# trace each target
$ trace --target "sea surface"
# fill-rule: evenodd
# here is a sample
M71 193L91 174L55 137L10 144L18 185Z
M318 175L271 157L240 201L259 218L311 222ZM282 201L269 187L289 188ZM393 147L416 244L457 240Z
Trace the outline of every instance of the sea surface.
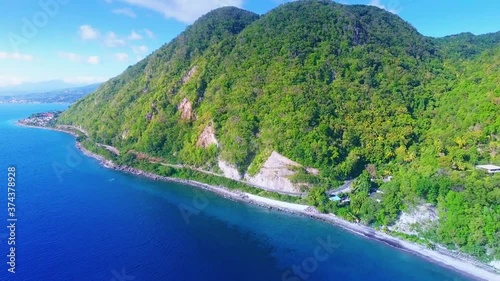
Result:
M227 200L205 191L184 185L151 181L101 167L97 161L84 156L74 148L74 137L58 132L16 126L15 121L36 112L66 108L67 105L0 105L0 280L98 280L113 281L150 280L249 280L254 281L277 280L374 280L437 280L468 280L466 277L413 255L351 233L331 225L313 220ZM17 168L16 211L16 274L7 272L9 255L7 220L7 168L12 165Z

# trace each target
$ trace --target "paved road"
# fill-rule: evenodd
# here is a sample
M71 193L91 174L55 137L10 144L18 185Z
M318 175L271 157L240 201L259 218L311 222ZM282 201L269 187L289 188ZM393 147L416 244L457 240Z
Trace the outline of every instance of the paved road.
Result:
M210 175L220 177L225 177L223 175L188 165L177 164L171 164L160 162L150 159L148 159L150 163L162 164L161 165L178 169L188 169L196 171ZM246 185L253 186L253 187L261 189L265 191L273 192L292 196L301 197L305 194L301 193L297 193L278 191L259 186L255 185L243 180L235 180ZM95 143L99 146L103 147L116 155L120 155L120 151L115 147L99 143ZM61 125L60 128L63 129L72 129L77 130L88 136L87 132L81 128L69 125ZM133 153L137 155L137 152L131 151Z
M355 180L347 180L349 181L345 181L343 185L336 189L328 192L328 194L332 195L336 195L342 192L346 193L351 191L352 183Z
M87 132L83 129L82 128L70 125L60 125L56 126L56 128L63 129L71 129L79 131L84 134L84 135L88 137L89 136Z

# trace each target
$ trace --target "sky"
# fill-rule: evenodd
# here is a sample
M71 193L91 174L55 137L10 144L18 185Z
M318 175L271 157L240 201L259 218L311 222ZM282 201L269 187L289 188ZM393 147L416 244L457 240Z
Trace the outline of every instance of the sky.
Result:
M104 81L117 75L149 54L174 38L199 17L213 9L224 6L235 6L261 14L265 13L287 1L279 0L85 0L26 0L20 1L0 0L0 89L22 83L59 79L69 83L86 84ZM466 32L477 34L500 31L500 1L488 0L338 0L343 4L361 4L377 6L398 15L418 29L423 35L437 37Z

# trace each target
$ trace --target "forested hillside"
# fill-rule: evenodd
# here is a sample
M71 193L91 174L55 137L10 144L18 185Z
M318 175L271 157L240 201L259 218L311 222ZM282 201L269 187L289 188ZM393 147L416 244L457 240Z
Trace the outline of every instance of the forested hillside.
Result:
M478 56L483 52L492 48L498 47L498 42L500 42L500 31L495 33L485 34L476 36L476 35L469 33L463 33L434 39L435 43L438 44L443 53L446 58L457 59L470 59Z
M160 158L171 164L184 164L220 174L220 161L227 163L241 174L255 175L274 150L303 166L317 169L319 173L299 169L293 180L309 192L309 203L350 220L358 220L370 225L385 226L394 223L402 210L427 202L439 208L439 223L432 228L419 230L420 235L454 249L460 249L484 260L500 259L500 177L487 175L473 168L476 164L493 163L500 164L500 40L498 33L479 36L464 34L443 38L428 38L397 16L375 7L359 5L346 6L327 1L296 1L281 6L261 16L235 8L220 8L202 17L175 39L74 105L60 117L58 123L80 126L89 132L92 141L117 147L121 152L134 151ZM328 200L324 192L343 180L357 177L350 204L339 205ZM379 203L369 196L376 188L383 192ZM383 182L382 177L393 175L393 181Z

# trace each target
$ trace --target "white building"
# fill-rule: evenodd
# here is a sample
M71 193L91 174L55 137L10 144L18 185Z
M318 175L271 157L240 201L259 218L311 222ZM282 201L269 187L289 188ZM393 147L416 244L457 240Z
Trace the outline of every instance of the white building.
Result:
M498 166L489 164L487 165L477 165L476 168L483 170L491 174L496 173L500 173L500 166Z

